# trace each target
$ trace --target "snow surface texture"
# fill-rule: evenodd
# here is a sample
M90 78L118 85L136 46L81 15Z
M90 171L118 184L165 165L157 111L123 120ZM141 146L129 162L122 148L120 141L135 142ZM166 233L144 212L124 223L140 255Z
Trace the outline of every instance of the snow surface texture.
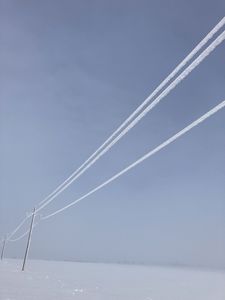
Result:
M73 299L96 300L129 300L225 300L225 272L221 271L205 271L186 268L158 267L127 265L99 264L95 263L58 262L52 261L29 261L25 272L20 271L22 261L7 259L0 263L0 300L62 300Z

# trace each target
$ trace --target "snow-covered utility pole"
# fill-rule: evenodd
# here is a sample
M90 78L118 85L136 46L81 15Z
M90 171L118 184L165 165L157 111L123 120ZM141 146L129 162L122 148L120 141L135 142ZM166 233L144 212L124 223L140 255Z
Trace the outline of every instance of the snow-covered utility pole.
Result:
M26 262L28 256L30 245L33 228L33 225L35 217L35 210L36 212L35 208L34 208L32 216L31 224L30 225L30 229L28 237L27 244L26 248L23 262L22 271L24 271Z
M6 238L7 240L6 234L4 237L2 249L1 255L1 259L2 261L4 257L4 253L6 242Z

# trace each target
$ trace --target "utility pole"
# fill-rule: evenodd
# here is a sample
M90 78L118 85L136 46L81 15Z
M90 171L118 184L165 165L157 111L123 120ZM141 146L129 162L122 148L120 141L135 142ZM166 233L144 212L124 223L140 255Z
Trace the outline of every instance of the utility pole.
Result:
M6 234L4 237L2 249L1 255L1 259L2 261L4 257L4 253L6 242L6 238L7 240Z
M34 208L32 216L31 224L30 225L30 229L28 237L27 244L26 248L23 262L22 271L24 271L26 262L28 256L30 245L33 228L33 225L35 217L35 208Z

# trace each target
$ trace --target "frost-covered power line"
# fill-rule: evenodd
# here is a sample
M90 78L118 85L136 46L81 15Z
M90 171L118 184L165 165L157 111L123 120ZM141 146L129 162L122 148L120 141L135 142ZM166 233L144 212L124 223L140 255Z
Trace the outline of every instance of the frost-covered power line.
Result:
M152 102L126 127L101 151L84 167L64 185L51 197L47 200L41 204L41 205L37 210L37 212L41 210L46 206L52 202L56 197L70 185L88 169L103 155L115 144L130 130L151 110L166 96L183 80L211 53L218 46L224 41L225 37L225 30L196 58L185 70L184 68L183 72L171 83L170 83L164 91L155 98L153 102Z
M42 209L51 202L73 182L80 176L93 164L130 130L134 126L138 123L141 118L148 112L164 97L177 85L173 86L175 81L172 82L172 89L167 89L167 93L162 93L143 111L141 115L137 116L148 103L173 79L183 68L213 37L225 24L225 16L221 20L206 36L187 56L166 78L152 93L132 114L128 117L108 139L89 157L86 161L61 184L50 194L43 200L37 205L40 205L37 210L38 211ZM18 226L9 236L10 238L18 231L28 218L32 216L32 212L30 215L23 220ZM205 52L205 56L201 60L201 61L217 46L222 42L217 37L217 42L214 40L214 44L209 53ZM188 75L184 71L179 78L179 82L184 79ZM189 69L191 73L191 71L201 62L197 62L197 65L193 66ZM130 125L126 127L125 126L130 123ZM135 115L137 117L134 119ZM121 132L122 128L124 130ZM116 137L117 133L119 135ZM209 50L209 46L207 49Z
M27 215L19 224L12 232L12 233L7 236L7 241L11 239L11 237L15 235L17 232L24 224L32 215L32 212L31 214L27 214Z
M15 242L21 240L23 238L29 233L30 229L29 229L26 231L18 237L13 239L9 239L6 241L11 242ZM33 226L34 229L39 223L40 222L36 222Z
M168 82L173 79L182 68L203 48L208 42L225 24L225 18L224 16L221 20L203 39L185 58L161 83L144 101L118 128L113 133L89 158L76 170L61 184L49 195L43 200L38 204L40 204L44 203L63 187L66 184L76 175L78 174L80 170L94 158L112 139L131 121L157 94L164 87L165 87Z
M155 148L124 169L106 181L79 198L67 205L63 207L48 215L42 217L41 219L44 220L48 219L62 212L76 204L82 200L93 194L101 189L121 176L126 173L130 170L161 150L182 136L208 118L220 110L225 107L225 101L223 101L215 107L199 118L170 138L165 141Z

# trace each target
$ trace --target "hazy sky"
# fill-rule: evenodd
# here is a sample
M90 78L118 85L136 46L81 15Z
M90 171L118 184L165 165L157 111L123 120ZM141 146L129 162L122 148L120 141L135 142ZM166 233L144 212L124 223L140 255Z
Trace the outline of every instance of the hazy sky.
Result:
M74 171L146 97L193 48L225 14L225 0L207 1L203 0L103 1L54 0L24 1L0 0L0 164L0 235L11 231L31 208ZM34 232L30 256L36 258L110 261L130 261L150 263L173 263L225 267L225 136L224 132L225 110L222 110L204 123L109 186L56 217L41 223ZM223 43L183 82L150 113L123 139L42 213L46 214L70 202L97 185L175 133L225 99L225 43ZM22 256L26 240L7 245L6 253L10 256Z

